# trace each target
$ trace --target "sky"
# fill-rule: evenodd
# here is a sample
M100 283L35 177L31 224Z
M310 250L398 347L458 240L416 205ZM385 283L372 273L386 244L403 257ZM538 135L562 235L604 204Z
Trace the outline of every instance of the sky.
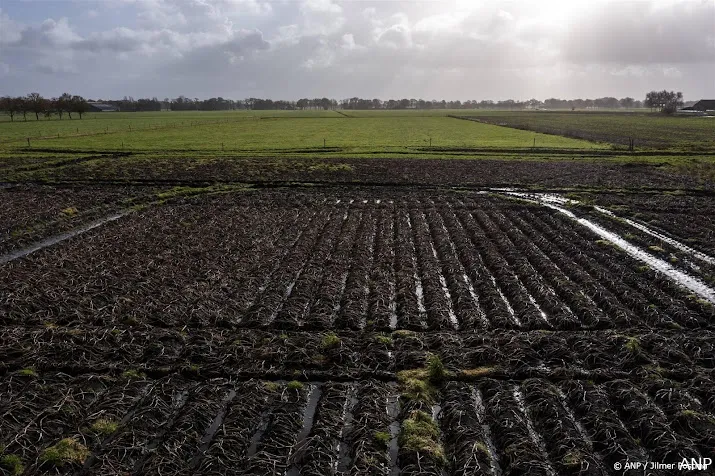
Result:
M36 91L50 98L68 92L89 98L154 97L242 98L253 97L294 100L303 97L415 98L456 100L626 97L643 98L650 89L683 91L686 100L715 97L715 0L649 0L627 1L589 0L486 1L459 0L0 0L0 95L22 95Z

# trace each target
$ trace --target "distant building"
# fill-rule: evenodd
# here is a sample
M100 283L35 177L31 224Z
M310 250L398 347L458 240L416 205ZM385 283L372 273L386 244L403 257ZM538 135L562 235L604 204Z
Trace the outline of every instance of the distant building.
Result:
M707 100L704 99L697 102L693 105L688 107L683 108L680 110L689 111L699 111L703 112L710 111L715 111L715 99Z
M118 112L119 108L115 106L104 103L93 102L89 102L89 112Z

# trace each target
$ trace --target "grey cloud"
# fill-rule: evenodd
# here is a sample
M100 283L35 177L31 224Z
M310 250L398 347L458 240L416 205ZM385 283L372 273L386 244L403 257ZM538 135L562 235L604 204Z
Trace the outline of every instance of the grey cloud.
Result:
M110 31L92 35L75 43L72 47L80 50L84 50L96 53L105 51L110 52L129 52L137 50L145 43L146 39L141 37L136 31L122 27Z
M6 47L35 48L49 48L59 46L66 46L82 38L73 31L66 18L62 18L56 21L53 19L48 19L36 26L29 26L21 27L8 21L3 21L0 25L4 27L6 23L11 24L14 30L4 41Z

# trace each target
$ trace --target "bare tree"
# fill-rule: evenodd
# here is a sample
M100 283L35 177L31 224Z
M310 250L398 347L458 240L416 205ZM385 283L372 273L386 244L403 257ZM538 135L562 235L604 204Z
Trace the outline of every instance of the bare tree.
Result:
M45 116L47 120L51 119L51 116L56 112L55 109L56 99L44 99L43 102L43 110L42 112L44 116Z
M14 117L20 108L19 99L7 96L0 98L0 110L4 112L11 117L11 122L14 122Z
M70 119L72 119L71 115L72 111L71 102L72 104L72 96L68 93L63 93L60 97L55 100L55 108L60 119L62 119L63 113L67 112Z
M76 112L79 116L80 119L82 119L82 115L89 110L89 105L83 97L75 95L71 97L70 104L70 108L72 112Z

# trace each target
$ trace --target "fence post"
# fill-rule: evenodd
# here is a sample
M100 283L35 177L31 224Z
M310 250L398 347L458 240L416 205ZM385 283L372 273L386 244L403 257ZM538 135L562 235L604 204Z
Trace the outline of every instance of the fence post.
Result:
M28 147L31 147L30 139L31 138L27 137L27 141Z
M533 142L533 146L535 149L535 143L536 139L534 136Z
M324 149L326 146L326 140L324 137Z

